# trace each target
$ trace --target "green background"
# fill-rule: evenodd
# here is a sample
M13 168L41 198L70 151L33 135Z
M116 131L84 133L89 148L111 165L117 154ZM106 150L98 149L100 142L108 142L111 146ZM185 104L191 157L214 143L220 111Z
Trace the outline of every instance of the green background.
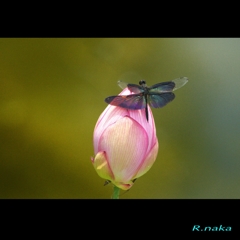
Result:
M175 92L176 96L175 100L162 109L153 109L159 144L159 151L157 159L152 168L143 176L137 180L129 192L122 191L120 198L161 198L187 199L202 198L240 198L240 150L239 146L240 124L240 39L176 38L68 38L51 39L47 38L11 39L0 39L0 198L78 198L83 199L110 198L112 193L112 185L103 186L104 180L97 175L89 158L93 155L93 131L98 118L107 105L104 101L105 97L118 94L121 90L117 85L118 80L137 84L141 79L145 79L149 86L159 82L172 80L182 76L190 78L188 84Z

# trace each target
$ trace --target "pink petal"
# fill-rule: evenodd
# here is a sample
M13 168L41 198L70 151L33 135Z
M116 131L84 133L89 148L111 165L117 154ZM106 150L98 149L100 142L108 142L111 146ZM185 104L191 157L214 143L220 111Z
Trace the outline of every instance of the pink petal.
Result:
M128 115L128 110L126 109L114 106L108 105L106 109L104 111L100 116L95 127L94 132L94 138L93 136L94 144L94 151L96 155L99 150L99 146L98 146L100 138L102 134L108 126L112 125L113 124L120 119L121 119L125 116Z
M146 155L148 146L148 138L147 134L140 124L128 117L124 117L116 122L114 125L108 127L102 135L100 140L99 149L106 152L107 157L109 161L109 165L114 175L115 182L126 183L130 181L137 174L137 170L144 159Z
M137 173L135 177L134 175L134 178L138 178L143 175L151 168L157 157L158 151L158 140L147 156L145 160L144 160Z

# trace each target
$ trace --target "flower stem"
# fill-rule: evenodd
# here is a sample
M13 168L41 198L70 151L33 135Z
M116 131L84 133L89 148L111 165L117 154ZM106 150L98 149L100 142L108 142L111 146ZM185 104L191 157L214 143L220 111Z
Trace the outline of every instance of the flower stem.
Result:
M114 185L113 196L112 194L112 199L119 199L119 197L120 189Z

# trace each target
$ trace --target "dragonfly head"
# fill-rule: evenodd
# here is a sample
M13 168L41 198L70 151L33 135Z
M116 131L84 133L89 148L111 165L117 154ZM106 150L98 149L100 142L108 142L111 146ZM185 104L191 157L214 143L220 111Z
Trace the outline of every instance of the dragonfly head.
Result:
M144 87L146 87L146 81L144 80L140 80L139 82L139 86L140 85Z

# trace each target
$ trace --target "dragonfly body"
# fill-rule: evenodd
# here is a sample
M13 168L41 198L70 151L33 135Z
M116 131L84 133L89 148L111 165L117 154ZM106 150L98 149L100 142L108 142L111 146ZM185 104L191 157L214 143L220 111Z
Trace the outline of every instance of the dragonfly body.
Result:
M147 87L146 82L147 81L141 80L138 85L134 84L129 84L119 81L118 84L123 89L126 87L134 94L126 95L110 96L105 99L105 102L112 105L117 106L128 109L135 110L144 109L145 107L146 118L148 121L148 104L154 108L160 108L164 106L175 98L173 91L183 86L187 83L188 79L185 77L166 82L158 83L150 87Z

